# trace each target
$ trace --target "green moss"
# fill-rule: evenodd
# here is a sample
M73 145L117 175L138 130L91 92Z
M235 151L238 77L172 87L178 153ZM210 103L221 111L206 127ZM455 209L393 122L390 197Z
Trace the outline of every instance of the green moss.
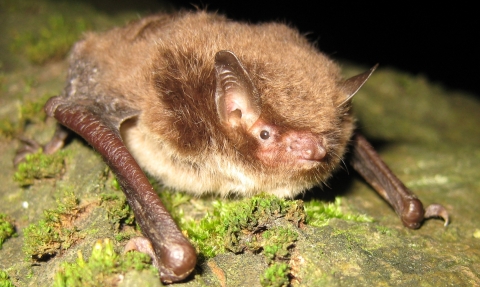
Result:
M134 226L135 219L133 211L129 205L124 195L122 194L109 193L105 193L100 195L101 200L100 205L107 210L109 219L111 223L114 227L115 232L114 236L117 241L121 241L126 240L134 236L138 235L133 228L126 230L122 229L127 225Z
M6 271L0 270L0 286L3 287L14 287L14 285L11 281L9 276Z
M5 90L6 92L6 84L5 86L6 80L6 73L2 71L3 65L2 61L1 63L0 61L0 91L4 92Z
M161 192L160 191L159 195L162 201L166 208L177 223L181 226L187 225L184 215L183 209L179 208L182 205L190 201L192 196L184 193L165 190ZM153 185L158 189L158 183L154 181Z
M110 186L111 184L111 187L115 190L121 190L121 187L117 179L114 177L111 181Z
M53 96L50 94L46 93L39 98L32 101L28 100L23 101L20 110L20 116L21 126L29 122L33 122L37 123L45 121L46 115L43 109L48 99ZM35 80L30 79L27 81L26 88L34 84L28 82ZM25 93L29 93L26 90Z
M62 264L60 271L56 274L53 286L57 287L70 286L110 286L118 280L118 274L125 273L130 270L147 270L152 273L156 272L155 268L151 265L150 258L145 254L137 252L131 252L121 255L115 252L113 242L106 238L103 242L99 241L94 245L91 255L87 262L83 257L82 253L79 251L77 259L75 263L66 263Z
M277 287L285 287L290 285L288 275L290 271L290 267L285 263L276 263L266 269L260 281L262 286Z
M298 237L297 233L285 227L277 227L266 231L262 233L264 254L270 262L276 259L289 259L290 255L289 248L291 248Z
M182 205L189 201L190 197L180 193L168 192L161 192L161 198L176 220L180 227L196 247L201 258L207 259L228 251L238 253L247 250L256 253L263 253L270 267L266 270L261 282L263 286L288 286L290 267L284 262L288 260L299 234L294 229L305 223L316 226L322 226L328 224L328 219L337 218L350 221L365 222L370 222L372 218L362 215L355 215L342 212L341 207L341 200L337 199L334 203L327 203L315 200L308 201L304 204L302 200L285 200L269 195L262 195L235 201L223 199L214 201L212 207L201 220L184 220ZM278 219L284 220L282 224L278 227Z
M45 121L46 115L43 108L48 99L53 96L47 93L37 99L33 100L23 100L18 113L18 119L14 119L14 117L8 117L0 118L0 136L9 139L16 137L19 135L21 135L27 123L42 123ZM25 91L21 94L28 94L33 85L35 85L35 80L29 78L25 80Z
M108 212L111 223L115 225L117 230L121 224L125 224L132 225L134 221L134 216L133 212L126 199L124 195L114 194L107 194L105 193L100 195L101 201L100 205L106 208L107 212Z
M3 119L0 119L0 136L9 139L13 138L17 133L18 129L18 125L14 124L11 120L5 118L1 118Z
M213 210L198 222L194 220L180 224L181 228L186 232L191 240L197 247L201 255L207 258L211 258L217 254L223 253L227 250L234 252L240 252L247 248L252 249L258 249L262 244L256 245L251 242L255 240L256 234L272 226L275 219L282 217L298 226L305 218L302 201L292 201L279 199L275 196L263 195L237 201L228 202L218 200L213 202Z
M48 222L44 220L40 220L36 225L31 225L25 229L25 238L24 242L23 251L26 254L27 258L31 258L37 260L45 258L49 256L53 256L57 253L60 248L61 244L60 235L58 231Z
M390 236L391 236L393 231L391 230L393 229L383 226L378 225L376 226L375 227L379 233L384 234Z
M341 207L341 199L337 197L333 203L328 203L316 200L311 200L305 203L305 208L307 216L306 223L309 225L319 227L327 225L329 220L333 218L344 219L342 220L361 222L371 222L374 220L370 217L365 215L351 214L346 213L342 212Z
M21 186L25 186L33 184L35 179L52 178L57 176L64 171L65 163L65 158L67 154L66 150L62 150L51 155L44 154L40 148L37 152L30 154L26 155L25 161L19 164L17 170L14 175L14 180L18 182Z
M12 52L24 55L33 63L38 64L42 64L50 60L58 60L63 58L67 54L71 47L78 39L83 32L87 30L88 26L86 20L82 18L66 18L61 14L55 14L49 16L47 24L32 32L21 33L14 36L13 43L11 47Z
M7 216L6 214L0 213L0 248L1 250L4 241L9 238L16 235L14 225L9 221L11 221Z
M64 189L57 198L57 209L48 209L44 211L43 219L38 222L27 227L24 231L24 244L22 249L28 260L32 259L37 260L43 260L49 257L54 256L62 249L68 249L74 242L78 240L81 236L74 224L78 211L78 200L73 193L67 189Z
M262 286L289 286L289 280L290 268L287 262L298 238L299 234L296 229L306 223L317 226L326 225L331 218L360 222L371 222L370 218L363 215L356 215L345 213L341 210L341 202L339 198L333 203L327 203L315 200L308 201L304 204L302 200L287 200L268 195L263 195L237 200L222 199L213 201L211 208L207 208L206 215L200 219L185 219L183 208L192 207L186 204L192 198L181 193L164 191L160 194L163 201L174 217L182 230L196 247L202 261L228 251L238 253L246 251L263 254L269 266L261 280ZM199 199L194 199L193 206L205 208Z

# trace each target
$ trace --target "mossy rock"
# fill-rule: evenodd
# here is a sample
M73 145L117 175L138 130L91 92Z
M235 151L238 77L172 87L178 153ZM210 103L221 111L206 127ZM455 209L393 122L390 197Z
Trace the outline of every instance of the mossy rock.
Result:
M266 197L245 199L201 198L165 191L158 185L158 191L184 232L197 247L201 257L194 274L177 286L242 286L243 282L251 286L290 284L294 286L384 285L407 286L480 285L480 229L478 225L480 194L480 153L478 146L480 139L480 104L476 98L458 91L448 91L424 78L380 68L354 98L354 104L359 126L399 178L427 204L436 202L445 205L452 217L451 225L445 228L440 220L427 220L419 230L406 230L389 206L348 168L348 174L339 170L322 190L317 189L296 200L282 200ZM65 149L65 158L54 161L62 165L46 175L32 177L28 185L14 181L14 174L20 170L11 163L20 145L19 135L45 143L53 133L56 122L45 118L41 107L48 96L60 94L68 68L64 60L65 51L59 48L51 54L39 49L41 41L58 41L41 35L41 31L62 22L78 36L84 29L72 14L79 13L87 29L103 30L136 18L138 10L117 8L111 15L84 2L66 1L6 1L0 3L0 28L3 36L0 40L0 89L2 104L0 111L0 210L7 215L18 236L5 239L0 254L0 284L52 286L55 276L63 276L77 265L81 253L83 265L88 265L97 242L108 237L116 258L122 258L122 249L129 238L140 235L122 194L113 183L114 179L99 155L78 137L73 137ZM143 286L162 285L147 269L116 269L106 284L127 284ZM44 226L54 231L42 257L38 248L30 252L27 261L21 247L32 240L31 227L46 223L47 219L64 228L53 225ZM37 52L44 53L45 60L35 61L20 47L12 48L22 33L39 33ZM71 190L75 205L64 203L58 196L60 190ZM345 77L367 69L345 64ZM35 48L37 39L26 44ZM123 282L113 280L123 276Z

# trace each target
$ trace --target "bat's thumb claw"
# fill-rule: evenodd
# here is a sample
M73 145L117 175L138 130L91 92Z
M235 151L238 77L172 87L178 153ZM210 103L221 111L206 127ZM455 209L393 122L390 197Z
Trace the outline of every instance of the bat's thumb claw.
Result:
M447 226L449 223L449 215L447 211L442 205L438 204L431 204L426 208L424 217L425 219L432 218L441 218L445 221L444 226Z

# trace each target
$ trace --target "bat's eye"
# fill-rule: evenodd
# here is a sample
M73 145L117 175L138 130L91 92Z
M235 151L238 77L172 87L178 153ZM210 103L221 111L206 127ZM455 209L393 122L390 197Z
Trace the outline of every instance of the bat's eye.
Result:
M261 139L266 140L270 137L270 135L268 131L264 130L263 129L260 133L260 135Z

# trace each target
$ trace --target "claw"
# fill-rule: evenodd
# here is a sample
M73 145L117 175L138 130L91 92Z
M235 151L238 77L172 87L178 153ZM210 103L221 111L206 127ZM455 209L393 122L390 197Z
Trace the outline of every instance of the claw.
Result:
M19 139L23 144L19 150L17 151L13 161L15 167L17 167L21 162L25 161L26 156L36 152L40 149L42 149L44 154L52 154L61 149L64 145L66 139L69 133L67 130L60 125L57 125L55 132L51 140L44 146L41 145L37 142L31 139L24 137L20 137Z
M16 153L14 158L13 161L14 166L17 167L21 162L25 161L26 156L33 153L37 152L40 148L42 148L40 144L39 144L35 141L27 138L21 137L20 140L23 144L20 148Z
M447 211L442 205L438 204L430 204L426 209L424 216L425 219L432 218L434 217L441 218L443 219L445 223L444 224L445 228L449 223L449 216Z

